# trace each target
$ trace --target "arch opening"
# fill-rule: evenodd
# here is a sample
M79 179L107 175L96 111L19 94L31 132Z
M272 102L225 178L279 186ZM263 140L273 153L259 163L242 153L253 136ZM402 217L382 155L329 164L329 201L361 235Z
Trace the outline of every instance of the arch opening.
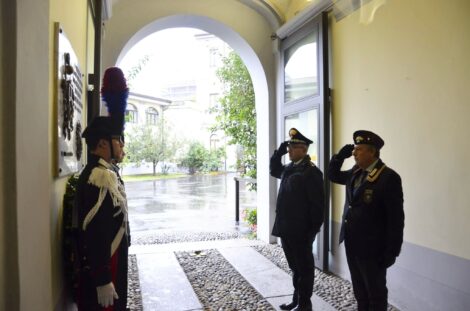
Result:
M258 189L257 193L258 211L258 237L263 240L270 242L272 239L270 232L272 214L269 202L270 193L269 176L267 173L267 165L263 165L263 177L260 179L260 163L269 158L269 143L270 131L269 116L271 113L269 107L269 94L267 78L264 69L258 56L250 45L239 34L229 27L218 21L205 16L195 15L173 15L158 19L150 23L143 27L132 36L122 48L115 62L118 65L133 46L146 37L152 34L166 29L183 27L199 29L216 36L227 43L240 57L244 63L251 77L255 96L255 103L257 118L257 152L258 174Z

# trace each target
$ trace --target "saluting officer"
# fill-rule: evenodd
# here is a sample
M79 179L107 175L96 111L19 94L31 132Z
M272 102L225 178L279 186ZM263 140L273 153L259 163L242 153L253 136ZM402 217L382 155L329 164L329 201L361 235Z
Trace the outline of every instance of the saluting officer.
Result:
M322 173L311 161L310 157L307 153L308 146L313 142L304 136L293 127L289 132L290 140L282 143L272 156L270 162L270 175L281 180L276 207L276 217L272 232L273 235L281 238L282 246L289 266L293 273L294 294L291 303L280 305L281 310L290 310L294 309L299 311L312 310L311 298L313 290L315 267L312 246L316 235L319 231L324 219L324 190ZM291 163L283 165L280 158L288 152Z
M386 269L393 265L400 252L403 239L404 220L403 197L401 178L395 171L385 165L380 158L380 150L385 142L376 134L370 131L360 130L353 134L354 145L350 144L346 145L331 159L328 171L328 176L331 181L339 184L346 185L346 199L344 208L339 242L345 241L346 254L355 297L360 311L364 310L385 311L387 307L388 292L386 284ZM353 154L356 163L350 170L341 171L342 162Z

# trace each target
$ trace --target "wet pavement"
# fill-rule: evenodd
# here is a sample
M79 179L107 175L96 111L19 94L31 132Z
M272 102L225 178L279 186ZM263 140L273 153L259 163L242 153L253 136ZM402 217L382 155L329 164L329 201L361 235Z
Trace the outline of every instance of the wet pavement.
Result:
M293 289L290 273L282 249L277 245L266 244L262 241L243 238L244 234L240 237L230 238L230 233L238 233L249 230L243 222L238 227L235 222L235 174L212 176L208 175L140 182L126 182L132 239L141 237L149 243L134 243L129 250L131 267L129 275L131 311L149 310L170 311L236 310L279 310L278 305L291 301ZM350 283L337 277L317 271L315 291L312 297L314 309L320 311L355 310L356 306ZM240 189L241 210L256 207L256 193L248 191L242 183ZM217 233L214 239L212 233Z
M172 179L166 179L150 181L126 182L126 190L128 199L129 217L131 229L133 237L152 234L162 234L176 232L234 232L247 230L246 226L237 226L235 222L235 188L234 173L218 175L198 175ZM242 182L240 188L240 212L245 208L256 208L256 193L248 190Z

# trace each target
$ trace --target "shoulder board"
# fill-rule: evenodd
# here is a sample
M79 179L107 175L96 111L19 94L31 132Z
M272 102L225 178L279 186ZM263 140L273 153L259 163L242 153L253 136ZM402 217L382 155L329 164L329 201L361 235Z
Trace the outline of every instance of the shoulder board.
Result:
M115 186L116 185L118 181L116 173L109 169L102 167L98 166L93 169L89 177L88 182L88 183L93 185L99 188L106 188L108 189Z
M383 163L382 167L378 168L374 168L369 174L367 177L367 181L370 182L375 182L386 167L385 163L384 165Z

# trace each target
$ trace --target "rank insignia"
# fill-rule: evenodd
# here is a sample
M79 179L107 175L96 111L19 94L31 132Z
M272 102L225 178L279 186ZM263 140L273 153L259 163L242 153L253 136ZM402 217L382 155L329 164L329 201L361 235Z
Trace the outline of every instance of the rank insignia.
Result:
M364 202L368 204L372 202L373 194L373 190L371 189L365 189L363 197L364 201Z
M359 144L365 139L361 136L357 136L356 139L356 144Z

